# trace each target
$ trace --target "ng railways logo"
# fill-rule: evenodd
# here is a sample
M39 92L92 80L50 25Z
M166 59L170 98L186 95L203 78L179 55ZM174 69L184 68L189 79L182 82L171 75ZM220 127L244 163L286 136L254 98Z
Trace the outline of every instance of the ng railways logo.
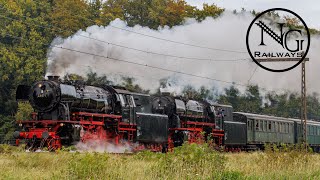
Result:
M269 71L278 72L282 72L290 70L299 65L303 60L306 56L308 52L310 44L310 34L308 28L306 24L300 16L293 12L289 10L281 8L273 8L265 11L256 16L249 26L247 33L246 42L248 51L252 59L261 67ZM272 69L262 65L259 63L259 59L266 59L266 58L271 60L274 58L293 58L298 59L298 63L291 65L287 68L281 69ZM280 17L280 16L291 17L287 19L295 20L297 25L293 26Z

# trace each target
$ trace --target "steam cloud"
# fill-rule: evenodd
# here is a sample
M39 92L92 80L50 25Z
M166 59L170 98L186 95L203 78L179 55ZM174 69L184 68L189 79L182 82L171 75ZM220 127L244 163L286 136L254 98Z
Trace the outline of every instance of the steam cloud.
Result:
M121 145L114 145L114 144L99 140L91 140L84 143L85 142L80 142L76 144L76 147L78 151L89 152L98 152L102 153L106 152L111 153L131 153L132 151L132 146L128 145L130 144L125 143Z
M235 15L230 12L225 12L222 16L216 19L208 18L200 23L192 19L188 19L184 25L171 28L166 27L158 30L158 31L137 25L133 27L127 27L125 23L118 19L112 22L111 25L140 33L158 37L165 39L220 49L232 50L246 52L244 53L237 53L213 50L188 46L155 39L115 28L110 26L105 27L91 26L84 31L80 30L72 36L65 39L57 38L52 42L52 45L67 48L99 55L163 68L208 77L225 81L243 84L247 84L257 65L249 58L246 47L246 31L253 18L252 14L246 13ZM89 69L100 74L105 74L117 82L119 79L119 75L125 75L136 78L138 84L147 89L155 90L159 85L159 80L163 78L169 78L169 82L174 86L173 90L177 92L181 91L181 87L190 84L196 87L204 85L210 88L213 86L219 91L231 84L211 80L184 75L127 63L111 59L107 59L95 56L83 54L53 47L48 54L48 64L47 75L52 74L63 76L67 73L75 73L81 75L85 75ZM288 72L280 73L275 73L263 70L259 66L250 82L270 90L286 89L299 92L301 86L300 79L300 68L298 67ZM319 91L320 83L313 83L318 82L320 62L318 58L320 54L320 44L319 37L313 37L308 56L310 60L307 64L307 83L308 93ZM147 53L127 49L81 37L81 35L133 48L165 54L169 54L178 56L213 59L211 61L201 61L168 57ZM280 69L289 66L285 63L275 63L267 66ZM269 39L265 41L271 44L269 47L273 48L280 45ZM248 59L240 61L214 61L222 59L228 60L241 59ZM253 37L260 38L260 32L254 32Z

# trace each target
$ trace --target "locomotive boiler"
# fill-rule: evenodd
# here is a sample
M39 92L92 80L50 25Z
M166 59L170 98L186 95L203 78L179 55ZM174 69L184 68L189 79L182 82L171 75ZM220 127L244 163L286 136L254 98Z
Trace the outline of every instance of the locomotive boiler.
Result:
M31 86L20 85L17 90L16 95L17 100L28 100L36 112L38 112L38 119L63 120L70 120L70 111L80 111L102 113L117 113L111 111L117 109L113 106L115 106L112 94L108 88L103 89L103 88L91 86L87 86L80 82L64 84L59 81L57 76L49 76L47 80L38 81Z

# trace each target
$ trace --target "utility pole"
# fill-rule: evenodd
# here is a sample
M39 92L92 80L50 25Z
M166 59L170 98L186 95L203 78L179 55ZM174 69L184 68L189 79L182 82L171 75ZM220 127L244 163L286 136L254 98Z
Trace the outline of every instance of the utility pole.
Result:
M301 113L301 122L302 138L305 149L307 152L307 114L306 95L306 70L305 65L306 61L309 61L309 58L305 58L302 62L301 65L302 69L301 70ZM259 63L262 62L282 62L295 61L297 62L301 60L301 58L266 58L264 59L256 59Z

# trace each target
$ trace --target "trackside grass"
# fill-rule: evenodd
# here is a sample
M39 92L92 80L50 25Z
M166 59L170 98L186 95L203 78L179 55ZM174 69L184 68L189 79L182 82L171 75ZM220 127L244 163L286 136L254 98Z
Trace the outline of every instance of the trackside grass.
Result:
M273 152L269 151L265 152L239 153L223 153L215 151L205 145L188 144L176 149L174 153L169 153L165 154L148 152L142 152L132 155L123 155L103 153L90 153L68 152L60 151L53 153L27 153L22 151L18 148L9 146L0 146L0 179L320 179L320 155L312 153L305 153L297 151L283 152Z

